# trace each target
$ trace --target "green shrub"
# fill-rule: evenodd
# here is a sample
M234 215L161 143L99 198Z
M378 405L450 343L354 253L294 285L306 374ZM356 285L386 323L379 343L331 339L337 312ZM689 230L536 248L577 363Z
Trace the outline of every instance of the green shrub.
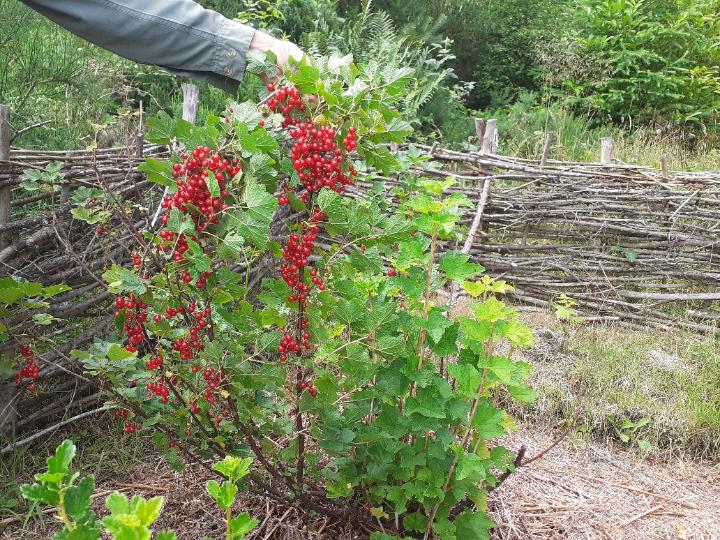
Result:
M571 72L559 75L567 80L562 84L571 96L574 104L600 112L606 119L631 125L639 123L705 126L717 127L720 93L720 20L716 17L720 7L719 0L580 0L576 6L574 23L559 50L559 55L568 55L568 48L577 59Z

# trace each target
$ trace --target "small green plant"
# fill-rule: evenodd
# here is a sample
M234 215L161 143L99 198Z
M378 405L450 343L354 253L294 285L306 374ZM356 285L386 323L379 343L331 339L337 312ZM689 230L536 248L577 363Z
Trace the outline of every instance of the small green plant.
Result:
M36 168L24 170L21 178L22 182L19 184L22 189L28 192L40 192L59 191L62 178L61 170L63 166L62 160L48 163L44 169Z
M553 302L553 306L556 319L560 321L566 321L576 325L584 320L583 319L574 308L578 303L564 294L561 294L557 300Z
M236 516L232 517L232 507L238 492L239 484L249 473L252 462L252 458L239 458L228 455L224 460L215 464L212 468L228 479L219 484L216 480L209 480L206 485L206 490L220 508L225 510L226 533L224 537L228 540L241 540L257 525L258 520L253 518L246 512Z
M151 527L159 518L164 500L161 496L146 499L137 495L130 498L116 490L106 498L105 505L109 513L100 522L90 507L95 484L93 475L81 476L79 472L72 472L70 466L76 454L76 445L70 440L65 440L57 448L54 454L47 458L47 471L35 475L35 483L21 485L21 493L25 499L34 503L54 506L64 528L54 535L54 540L95 540L105 533L115 540L150 540L153 534ZM253 460L249 458L242 459L229 456L212 468L227 478L222 484L212 480L207 483L207 491L220 507L226 511L226 540L243 540L246 534L256 526L257 522L246 513L233 517L231 509L243 478L248 474ZM156 540L176 540L176 533L172 531L163 531L154 536Z
M641 418L635 422L629 418L618 418L611 415L608 419L612 425L619 439L626 444L631 444L635 443L643 452L648 452L652 449L652 445L647 439L638 439L638 433L642 428L650 423L650 419L646 417Z
M70 466L76 454L76 447L71 440L65 440L59 445L54 454L47 459L47 471L35 475L35 483L21 485L21 492L24 498L35 503L51 505L56 508L58 518L62 521L63 529L54 535L54 540L94 540L100 537L102 531L101 526L91 508L91 499L95 486L94 477L90 475L81 477L79 472L71 472ZM102 520L102 526L115 540L149 540L152 533L150 527L159 517L164 497L156 497L147 500L139 496L134 496L131 501L123 494L116 491L106 498L106 507L111 513ZM175 540L175 532L164 532L155 537L159 540Z

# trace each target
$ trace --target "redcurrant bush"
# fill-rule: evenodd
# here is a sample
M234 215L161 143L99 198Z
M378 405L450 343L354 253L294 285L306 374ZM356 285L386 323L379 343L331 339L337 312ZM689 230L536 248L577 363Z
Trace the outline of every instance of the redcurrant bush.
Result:
M199 128L164 116L153 120L149 139L164 144L175 138L188 149L166 163L150 160L142 167L151 180L168 187L158 230L145 231L130 268L115 266L103 274L116 298L116 337L78 355L88 371L106 381L112 402L122 414L126 435L148 429L173 462L252 454L260 472L248 480L256 489L304 509L336 515L343 510L372 527L381 521L386 532L452 539L486 538L493 524L485 514L486 495L503 473L513 469L514 454L493 442L514 425L499 405L510 399L529 401L534 393L525 385L530 366L513 358L513 350L532 345L532 333L495 294L491 278L476 279L484 269L459 252L442 252L443 241L456 237L465 197L449 191L454 181L417 178L408 172L421 157L412 149L391 154L386 142L401 143L412 129L400 112L410 71L334 60L299 66L286 79L266 88L258 103L237 104ZM472 316L453 317L437 291L459 286L476 298ZM377 174L395 176L397 182L383 186Z

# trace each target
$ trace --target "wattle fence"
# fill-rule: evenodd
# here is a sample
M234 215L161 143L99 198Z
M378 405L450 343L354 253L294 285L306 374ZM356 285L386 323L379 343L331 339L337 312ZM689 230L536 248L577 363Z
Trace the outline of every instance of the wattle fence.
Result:
M517 303L550 308L563 293L577 302L579 311L588 317L631 326L681 327L700 332L718 333L720 318L720 173L671 173L666 170L627 165L610 160L608 141L603 141L600 163L559 162L548 159L551 137L538 161L496 155L497 135L494 122L478 123L481 152L461 152L416 144L432 159L413 171L419 175L457 178L456 187L477 204L462 217L473 238L463 246L473 259L486 267L489 274L513 284ZM25 442L40 436L55 419L99 410L100 394L67 354L109 331L111 319L109 297L99 276L111 264L129 264L134 234L150 227L163 190L135 170L146 155L161 158L169 155L168 147L144 144L141 137L133 147L58 152L26 150L9 146L9 124L0 114L0 276L12 275L48 285L63 282L73 289L53 298L46 312L61 320L49 326L32 327L29 311L12 313L2 324L54 338L54 344L40 355L43 378L42 392L23 399L22 412L18 414L20 393L11 376L0 382L0 427L12 425L15 432L36 431ZM76 218L78 210L93 212L93 189L114 202L109 225L98 227ZM25 171L42 171L36 191L29 192L22 184L34 175ZM11 340L0 344L0 355L12 357L18 344ZM272 264L254 270L258 278L272 271ZM356 196L363 196L362 183L353 188ZM395 178L385 178L388 187L400 181ZM61 164L47 174L49 163Z

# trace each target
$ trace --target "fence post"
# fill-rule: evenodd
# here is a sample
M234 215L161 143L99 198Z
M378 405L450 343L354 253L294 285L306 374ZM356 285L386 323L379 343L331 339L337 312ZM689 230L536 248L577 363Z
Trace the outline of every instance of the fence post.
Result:
M661 161L662 178L668 178L669 176L668 158L666 156L662 156L660 161Z
M612 160L612 155L613 141L611 137L601 137L600 140L600 164L610 164Z
M10 143L11 137L10 112L10 106L6 105L0 105L0 161L8 161L10 157ZM0 225L4 225L10 222L11 185L0 187ZM0 233L0 251L4 249L9 243L7 235Z
M199 102L199 88L197 85L189 83L183 83L181 86L183 94L183 119L193 124L195 123L196 116Z
M477 138L480 145L482 145L483 140L486 127L485 119L480 118L475 118L474 123L475 121L475 129Z
M481 154L496 154L498 147L498 137L496 121L495 119L489 119L486 123L482 141Z
M546 164L552 143L554 139L555 135L553 132L547 132L546 138L542 152L541 159L539 164L540 168L544 168Z

